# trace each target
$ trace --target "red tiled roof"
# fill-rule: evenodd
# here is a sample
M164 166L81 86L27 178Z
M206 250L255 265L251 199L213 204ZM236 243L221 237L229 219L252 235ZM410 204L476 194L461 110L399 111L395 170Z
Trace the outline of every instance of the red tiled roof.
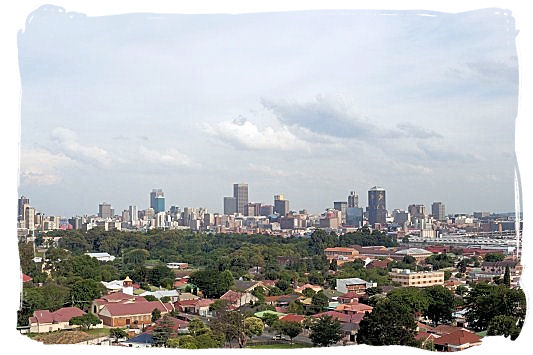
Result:
M198 301L198 307L207 307L214 303L214 300L210 299L201 299L199 300Z
M463 329L455 326L448 325L442 324L434 328L435 333L442 335L447 334L449 334L461 329Z
M102 296L101 299L108 301L117 301L121 300L130 299L134 298L134 296L121 292L117 292Z
M338 295L338 299L358 299L361 295L356 292L352 291L345 293L339 296Z
M434 334L425 332L419 332L415 335L415 339L418 340L427 341L428 339L434 341L438 336Z
M30 319L31 322L45 323L60 322L68 322L71 318L81 316L86 313L80 309L76 307L65 307L60 309L59 309L54 312L50 312L49 310L38 310L34 311L33 315Z
M165 317L172 322L172 326L171 326L173 330L178 331L176 330L187 328L189 324L189 322L184 320L173 317ZM146 328L145 333L151 334L153 331L154 326L150 326ZM155 323L156 325L160 324L163 318L159 318Z
M345 304L341 304L334 309L337 311L343 311L358 312L363 313L367 311L372 311L373 307L370 306L365 304L359 303L349 303Z
M149 302L127 303L110 303L105 305L104 308L107 308L111 316L122 316L144 314L151 314L152 311L157 308L163 313L167 313L173 309L173 307L171 303L162 304L160 301L151 301Z
M220 297L220 299L225 300L226 300L233 303L234 302L239 301L243 294L242 293L231 290L230 290Z
M33 279L29 276L23 273L22 274L22 282L25 283L23 282L28 282L32 280Z
M332 311L326 311L328 312L324 312L313 315L313 317L320 318L318 317L326 316L330 316L334 318L334 319L338 319L340 322L349 323L351 318L350 315L345 314L340 312Z
M441 337L436 339L433 343L442 346L449 345L456 345L456 346L468 344L473 344L481 342L481 337L472 332L468 331L464 329L460 329L456 331L448 334L446 334Z
M299 323L304 321L306 317L302 315L293 314L289 314L280 318L281 321L291 322L295 322Z

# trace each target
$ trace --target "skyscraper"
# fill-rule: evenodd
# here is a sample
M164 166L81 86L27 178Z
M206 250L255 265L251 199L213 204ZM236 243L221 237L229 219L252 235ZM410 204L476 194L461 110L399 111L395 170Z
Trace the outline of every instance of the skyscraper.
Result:
M236 208L238 213L244 214L244 206L248 204L248 184L240 183L238 184L234 184L233 187L233 196L236 200Z
M412 218L423 220L427 217L427 210L425 205L421 204L413 204L408 206L408 211Z
M165 203L164 192L160 189L153 189L151 193L150 194L150 208L154 208L154 213L164 212L165 210Z
M386 204L386 196L385 191L382 187L373 186L368 192L368 208L367 206L368 219L370 226L372 226L377 223L381 224L385 224L387 215Z
M353 208L358 207L358 196L356 192L357 191L350 191L350 193L348 197L348 208Z
M232 215L236 213L237 211L237 199L234 197L224 197L224 215Z
M98 216L101 218L108 219L106 218L111 218L113 213L111 207L111 205L105 202L99 204L99 209Z
M274 213L278 213L281 216L285 216L289 211L289 201L284 199L284 196L281 194L274 196Z
M346 223L346 216L348 205L349 204L345 201L335 201L334 204L334 209L340 211L341 213L341 223L344 224Z
M133 223L131 224L136 224L136 223L138 220L138 213L137 206L131 205L129 207L129 215L130 219L129 222Z
M30 204L30 200L24 196L21 196L18 200L18 218L19 220L23 220L25 219L24 212L24 205L28 205Z
M439 220L444 220L445 218L445 205L441 202L434 202L432 205L432 215L434 219Z

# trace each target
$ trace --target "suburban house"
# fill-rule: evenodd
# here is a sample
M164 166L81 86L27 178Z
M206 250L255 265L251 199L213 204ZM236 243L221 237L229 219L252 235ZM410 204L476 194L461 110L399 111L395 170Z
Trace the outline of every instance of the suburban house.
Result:
M107 290L109 293L116 292L124 293L129 295L133 295L133 281L128 277L127 277L123 280L114 280L109 282L101 281L101 282Z
M373 309L374 308L368 305L356 302L351 302L353 303L349 303L341 304L335 308L335 311L343 313L350 315L357 314L365 314L365 312L372 312Z
M256 287L260 287L258 286L264 287L263 283L260 281L251 281L239 280L235 280L234 283L234 287L233 285L234 290L241 292L249 292L253 291Z
M353 262L359 256L359 252L355 248L343 247L332 247L324 249L324 253L328 261L336 260L337 264L341 265L347 262Z
M169 297L171 302L176 302L179 298L180 293L176 290L166 290L162 289L164 290L150 291L146 291L140 294L139 296L145 297L150 295L155 297L158 299L160 299L164 297Z
M178 334L182 334L187 333L190 331L188 329L189 323L188 321L169 316L165 318L167 319L165 320L170 321L172 330ZM150 326L146 328L145 333L152 334L154 327L160 324L163 318L161 318L156 321L154 326Z
M433 340L434 345L436 350L452 352L464 350L473 346L481 345L481 337L470 331L463 329L459 329L451 333L442 335L442 336Z
M393 268L390 273L392 281L397 283L404 287L414 286L415 287L425 287L437 285L444 285L444 271L427 271L415 272L409 269L401 269Z
M288 314L278 319L281 321L288 322L292 322L302 324L306 318L306 317L302 315L292 314Z
M97 259L99 261L106 262L110 262L114 261L115 257L106 252L103 252L99 253L86 253L84 254L89 256L89 257Z
M91 307L91 312L95 314L102 320L104 325L114 327L122 327L137 324L152 324L151 316L154 309L158 309L162 315L169 313L174 309L172 303L163 303L160 301L147 301L144 297L134 296L119 292L106 295L94 300Z
M353 292L364 294L366 289L367 288L376 287L378 283L368 282L359 278L349 278L345 279L336 279L336 290L342 293Z
M192 300L188 300L178 301L174 303L175 309L181 312L193 314L197 314L204 317L208 317L212 315L210 310L210 306L215 302L211 299L194 299Z
M30 332L33 333L42 333L75 328L80 327L76 325L69 325L69 322L72 318L84 315L86 313L77 307L64 307L52 312L48 310L38 310L34 311L33 316L29 318Z
M294 292L297 293L301 293L306 289L308 288L316 292L323 290L323 287L318 285L313 285L308 283L294 289Z
M248 292L241 292L230 290L219 298L228 302L228 307L234 309L239 308L242 306L250 304L250 302L255 302L259 299Z
M490 273L496 275L504 275L506 267L509 267L511 275L520 274L522 270L522 266L515 260L501 260L503 261L491 262L484 261L481 265L481 269L483 272Z

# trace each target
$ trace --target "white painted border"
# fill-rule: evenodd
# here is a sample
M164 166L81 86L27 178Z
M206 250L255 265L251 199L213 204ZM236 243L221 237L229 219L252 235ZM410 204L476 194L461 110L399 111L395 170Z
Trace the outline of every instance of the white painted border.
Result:
M108 1L92 0L59 0L50 2L67 10L95 16L139 12L164 13L232 13L332 9L352 9L429 10L447 12L460 12L484 8L503 8L511 10L520 33L517 40L520 75L519 113L516 123L516 148L522 187L522 198L524 217L523 263L526 267L522 279L530 303L528 288L531 284L532 274L529 270L531 249L528 237L533 216L529 213L533 196L528 181L533 181L533 158L528 154L532 147L530 135L532 131L531 115L532 69L533 57L532 47L533 39L533 23L527 1L484 1L478 0L433 2L417 0L404 1L380 0L365 3L345 0L328 0L287 1L275 0L264 1L227 0L223 1L211 0L181 1L149 0ZM82 355L96 352L141 353L145 354L178 352L186 353L191 351L163 349L119 349L115 347L79 347L44 346L19 335L15 330L16 315L15 310L18 306L19 269L16 248L16 218L15 200L17 196L20 123L20 83L17 53L17 31L23 28L28 14L47 2L32 0L2 2L1 20L2 60L1 72L2 92L1 118L2 170L0 187L2 191L1 217L4 224L2 239L4 252L1 259L3 275L2 306L3 315L1 325L3 340L2 345L8 352L35 351L42 353L71 354L73 350ZM522 334L516 342L493 338L484 341L482 346L469 350L467 354L506 353L526 353L533 330L532 318L529 314ZM394 354L428 354L423 351L405 347L394 348L357 346L353 348L340 347L327 349L331 354L355 353ZM279 350L275 352L287 354L320 353L326 349L306 349L302 350ZM209 350L201 353L234 353L236 350ZM273 351L255 350L261 354ZM243 350L249 353L253 350Z

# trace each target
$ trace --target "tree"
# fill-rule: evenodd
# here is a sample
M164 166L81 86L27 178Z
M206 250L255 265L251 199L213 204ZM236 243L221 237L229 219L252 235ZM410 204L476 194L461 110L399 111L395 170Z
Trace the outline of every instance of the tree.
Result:
M279 317L276 314L272 313L264 313L262 317L261 317L264 323L265 324L270 327L271 327L274 322L277 321L278 321Z
M154 327L152 332L153 344L155 346L165 346L168 340L169 339L176 335L173 328L173 324L168 315L166 315L158 321Z
M313 289L309 288L305 288L302 292L302 293L305 297L309 297L309 298L314 296L316 293Z
M361 344L376 345L413 345L415 341L414 337L416 333L416 323L411 308L397 301L386 298L379 302L370 314L367 312L360 323L357 335L357 343Z
M323 346L327 347L331 345L336 344L342 337L342 331L340 321L330 316L322 316L313 323L311 327L311 332L309 336L315 346Z
M456 266L459 272L463 274L466 273L467 267L467 263L465 259L462 259L462 260L458 262Z
M336 271L337 271L338 267L337 261L336 259L332 259L329 265L329 270Z
M426 293L421 288L415 287L404 287L395 289L386 297L389 299L398 303L405 305L409 310L410 314L422 313L426 312L429 305L429 301Z
M454 296L451 291L444 287L439 285L434 285L436 286L429 287L424 290L428 300L428 305L427 310L423 313L427 317L437 325L440 323L451 322L452 318L452 314L454 310Z
M465 299L465 305L468 310L466 314L466 320L474 330L479 331L487 329L491 320L497 316L507 316L516 317L519 323L522 324L525 318L526 308L526 300L524 292L518 288L511 289L504 285L491 285L487 283L479 283L473 285Z
M192 336L197 336L201 335L210 331L210 329L205 323L198 319L194 319L189 322L189 326L188 327L189 331Z
M115 343L119 342L118 341L118 339L127 337L127 334L125 330L121 328L114 328L110 329L110 336L115 339Z
M287 335L290 339L290 343L292 344L293 343L293 339L300 334L303 330L302 326L300 323L294 322L281 321L281 330L282 334Z
M244 319L244 327L246 335L250 338L253 336L258 336L262 334L264 330L264 326L263 322L260 318L256 317L248 317Z
M507 286L508 287L512 286L511 285L510 269L509 266L506 266L503 280L503 284Z
M305 313L305 310L303 304L298 300L296 300L289 303L287 311L290 313L298 314L301 315Z
M506 258L505 257L503 254L499 253L487 253L484 258L484 261L489 262L495 262L502 261Z
M147 295L143 297L145 298L145 300L150 302L157 301L157 298L153 295Z
M193 284L198 286L205 296L211 298L218 298L230 289L230 288L234 283L233 274L228 270L226 270L221 272L217 270L201 270L192 274L190 279Z
M145 261L149 258L149 253L147 250L143 249L134 249L124 254L123 260L124 264L130 264L138 266L144 265Z
M75 282L72 286L70 290L71 303L73 307L74 306L87 309L92 301L97 298L101 296L105 290L102 284L91 279L83 279Z
M101 320L95 315L91 313L87 313L81 316L71 318L69 322L70 325L78 325L84 327L88 330L89 330L91 326L94 326L101 323Z
M175 273L169 268L165 265L156 265L153 269L149 270L147 275L148 281L153 285L158 286L162 286L166 287L170 281L171 285L175 277Z
M151 321L154 322L155 322L161 318L161 312L158 308L154 308L151 314Z
M329 302L329 298L325 295L323 291L320 291L316 293L316 294L312 296L311 307L312 311L315 313L321 312L324 308L328 306Z
M510 336L511 340L515 340L519 336L521 329L519 325L516 317L503 315L499 315L494 317L490 322L487 331L487 335L491 336L498 335L504 335L506 338Z

